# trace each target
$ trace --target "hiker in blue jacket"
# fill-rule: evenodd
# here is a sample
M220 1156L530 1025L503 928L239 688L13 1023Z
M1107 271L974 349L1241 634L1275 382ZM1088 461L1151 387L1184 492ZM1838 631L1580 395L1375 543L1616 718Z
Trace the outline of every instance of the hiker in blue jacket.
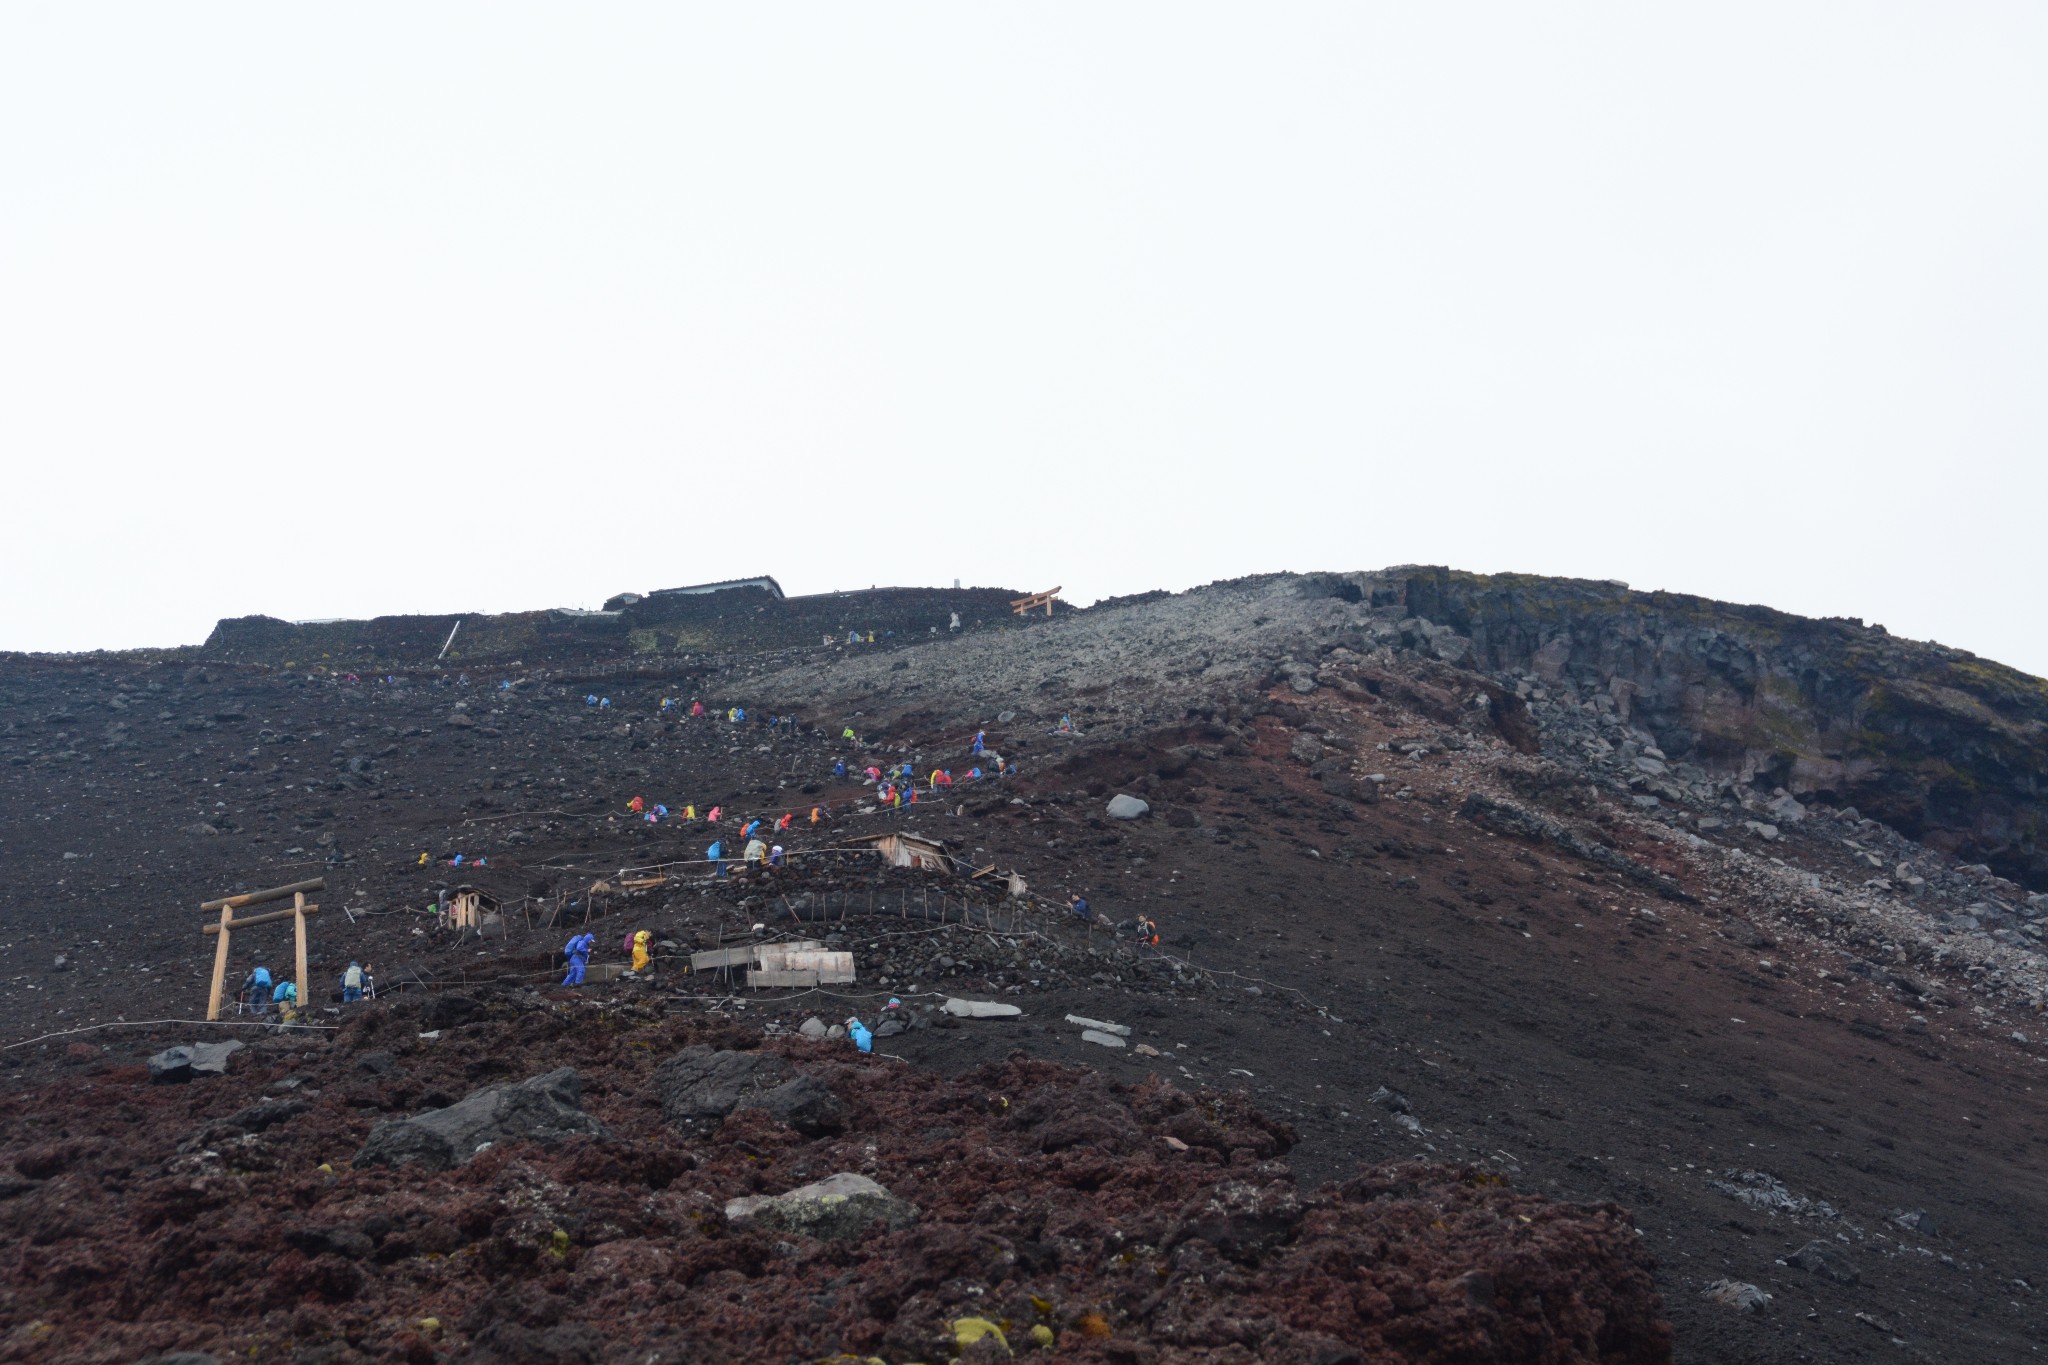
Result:
M595 946L595 935L587 932L571 938L563 950L569 961L568 972L561 984L565 986L579 985L583 983L590 953Z
M267 1013L273 981L267 966L258 965L252 969L241 986L240 996L246 1008L257 1014Z

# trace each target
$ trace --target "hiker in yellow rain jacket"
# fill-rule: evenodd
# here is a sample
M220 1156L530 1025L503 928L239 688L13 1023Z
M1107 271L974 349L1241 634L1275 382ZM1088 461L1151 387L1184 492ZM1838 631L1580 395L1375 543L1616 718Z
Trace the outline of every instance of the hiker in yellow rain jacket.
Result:
M651 959L649 949L651 941L651 933L643 929L636 933L633 940L632 967L635 972L643 971L649 966Z

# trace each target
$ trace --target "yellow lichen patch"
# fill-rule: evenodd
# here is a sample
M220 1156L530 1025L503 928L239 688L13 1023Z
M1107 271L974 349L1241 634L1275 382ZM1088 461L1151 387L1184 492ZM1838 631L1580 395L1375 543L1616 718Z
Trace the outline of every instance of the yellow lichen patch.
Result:
M981 1317L966 1317L952 1321L955 1345L964 1348L986 1338L993 1338L1007 1353L1010 1349L1005 1334L997 1323Z

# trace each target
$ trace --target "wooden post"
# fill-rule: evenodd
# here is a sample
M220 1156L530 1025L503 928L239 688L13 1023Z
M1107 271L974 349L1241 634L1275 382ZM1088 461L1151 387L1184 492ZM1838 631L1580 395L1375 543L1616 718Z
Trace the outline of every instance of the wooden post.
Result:
M293 916L295 933L297 996L297 1007L302 1012L309 1008L310 997L309 990L310 984L308 970L306 909L305 892L297 892L294 896Z
M228 928L233 916L233 907L224 904L220 911L220 922L207 1016L208 1021L217 1021L220 1017L220 1009L229 954L230 932Z

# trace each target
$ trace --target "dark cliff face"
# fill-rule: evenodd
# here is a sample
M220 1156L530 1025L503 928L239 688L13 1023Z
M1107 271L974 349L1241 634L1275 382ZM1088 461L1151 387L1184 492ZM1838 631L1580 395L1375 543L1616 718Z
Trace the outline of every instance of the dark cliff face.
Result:
M1609 699L1623 717L1653 736L1661 749L1736 783L1856 808L1933 847L1976 861L2037 889L2048 887L2048 682L1955 649L1897 638L1853 620L1818 620L1676 594L1635 592L1617 584L1516 575L1483 576L1425 567L1399 576L1407 611L1470 638L1475 668L1523 672Z

